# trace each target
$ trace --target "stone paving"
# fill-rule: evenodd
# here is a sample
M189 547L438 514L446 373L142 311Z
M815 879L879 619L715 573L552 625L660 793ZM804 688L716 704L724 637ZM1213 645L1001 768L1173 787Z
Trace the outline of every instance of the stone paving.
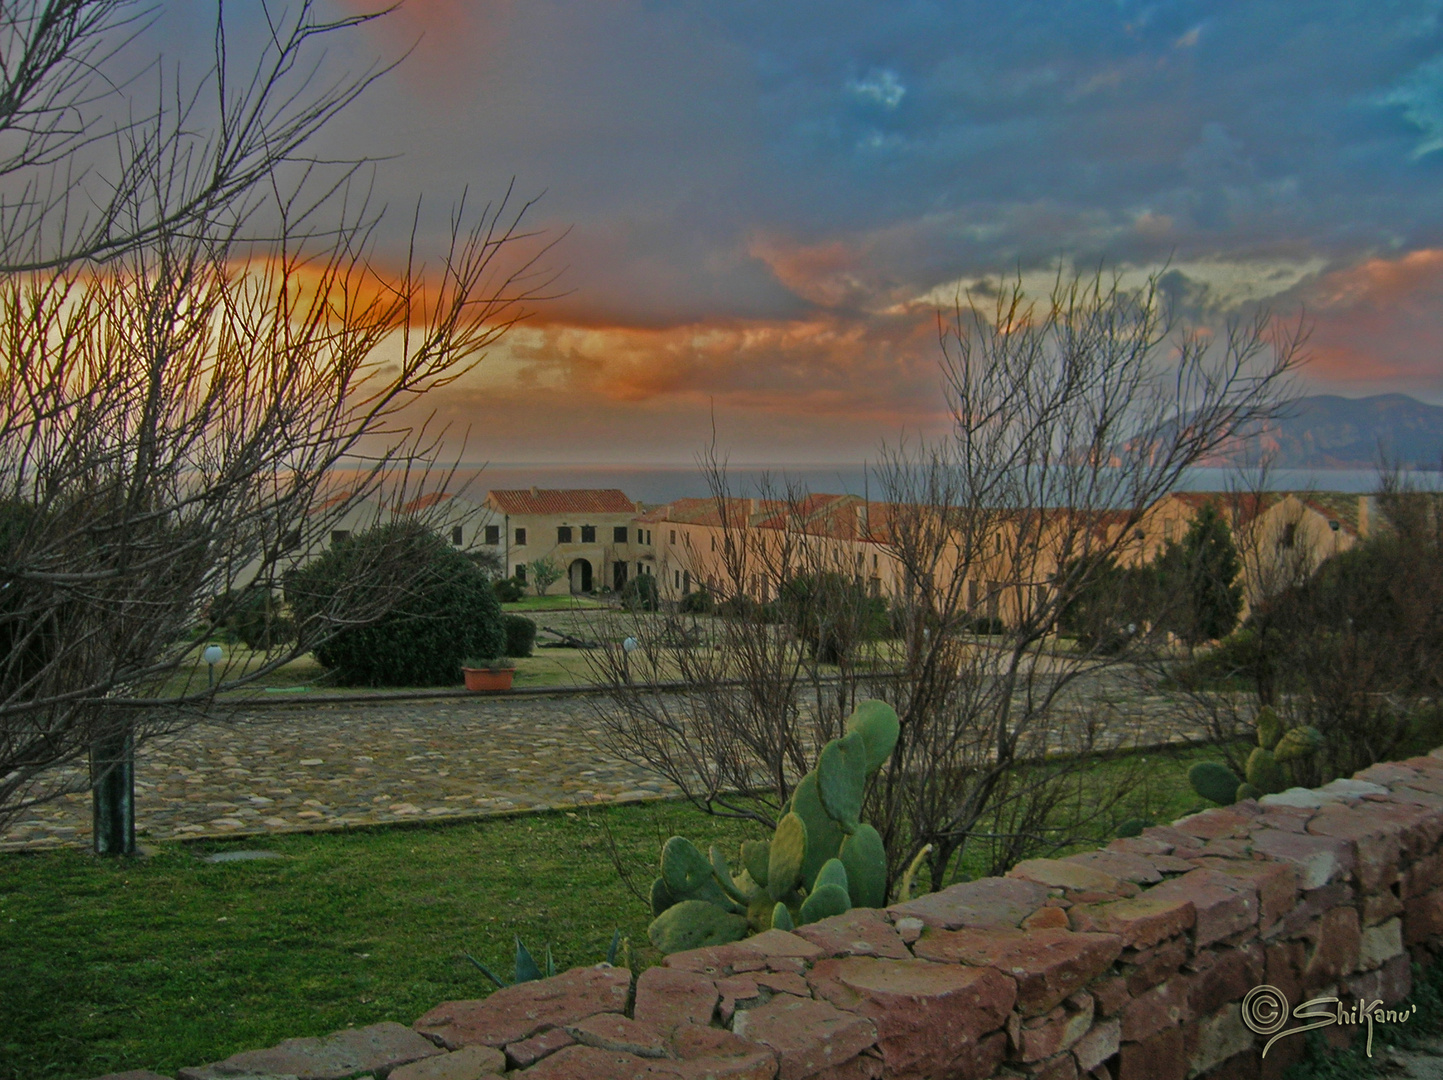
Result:
M258 710L231 724L205 726L143 746L136 757L136 829L142 841L298 830L466 816L557 806L633 801L675 794L675 787L598 749L596 717L585 697L515 699L462 698L420 702L301 706ZM0 836L0 850L91 843L90 800L87 791L28 811Z

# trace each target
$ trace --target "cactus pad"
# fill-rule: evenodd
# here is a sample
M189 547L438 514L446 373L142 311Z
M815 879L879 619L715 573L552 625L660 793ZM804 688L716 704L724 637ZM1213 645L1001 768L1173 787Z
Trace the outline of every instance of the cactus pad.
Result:
M803 925L813 923L825 918L846 913L851 907L850 901L847 891L837 884L824 884L818 886L802 903L800 911L800 921Z
M813 772L806 775L797 785L792 802L792 812L802 820L806 827L807 849L802 868L802 885L811 889L817 873L825 862L836 854L845 836L841 826L824 810L818 791L817 773Z
M879 833L871 824L861 824L854 833L843 841L839 854L840 861L846 870L849 896L854 907L884 907L886 902L886 877L887 869L885 849Z
M827 885L836 885L844 889L848 889L848 878L846 870L840 859L832 858L825 863L819 872L815 881L814 889L820 889Z
M862 733L855 731L843 738L829 741L822 751L816 771L819 795L827 814L849 834L855 830L859 823L863 793L868 772L867 748Z
M650 903L653 916L658 916L678 901L669 889L664 878L658 877L652 884L650 892Z
M866 748L867 770L869 774L877 771L890 757L897 741L900 730L899 719L894 709L886 703L878 700L869 700L859 703L846 724L847 731L861 733Z
M785 904L778 902L773 909L771 919L771 927L776 929L790 931L796 928L790 911Z
M1256 719L1257 742L1260 747L1267 750L1274 750L1283 734L1283 727L1276 713L1271 706L1264 706L1259 712Z
M770 844L766 841L745 841L741 846L741 862L747 872L758 885L765 886L768 878L767 874L770 855Z
M662 953L667 954L697 948L724 944L739 940L747 933L747 918L728 912L713 904L699 900L687 900L674 905L653 921L648 928L648 937Z
M678 897L685 897L700 891L711 881L713 869L711 863L691 842L680 836L674 836L664 845L661 861L662 876L671 892Z
M1322 748L1324 741L1323 736L1312 726L1300 726L1288 730L1281 738L1277 744L1274 755L1278 763L1305 758Z
M1194 764L1188 771L1188 780L1195 791L1203 797L1221 805L1230 805L1234 800L1234 795L1241 780L1226 766L1218 762L1207 761Z
M734 880L724 855L716 845L712 845L709 852L714 877L725 893L735 902L746 906L755 897L743 884ZM744 881L750 887L752 883L748 875Z
M1265 793L1279 792L1288 786L1288 780L1273 753L1258 746L1249 757L1246 770L1247 776L1247 783L1259 791Z
M808 830L802 819L795 813L789 813L780 820L770 847L770 856L767 874L768 880L768 892L773 900L779 901L795 889L802 874L803 864L807 853L809 837Z
M1257 799L1264 793L1250 783L1245 782L1239 785L1235 794L1235 801L1242 801L1248 799Z

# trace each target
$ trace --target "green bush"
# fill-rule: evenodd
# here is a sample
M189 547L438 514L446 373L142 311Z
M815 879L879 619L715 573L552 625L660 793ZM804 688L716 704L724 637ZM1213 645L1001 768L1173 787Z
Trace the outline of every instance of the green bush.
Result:
M655 577L651 575L639 575L627 581L622 594L623 603L629 610L656 611L658 607L658 589Z
M495 579L492 583L492 588L499 603L513 603L522 599L524 595L524 585L513 577Z
M537 629L536 623L530 619L520 615L508 613L502 616L506 642L505 653L506 657L528 657L532 655Z
M293 640L295 636L294 623L283 610L282 601L264 586L253 586L248 588L223 594L213 602L212 617L218 626L229 632L234 638L254 650L268 650Z
M715 601L709 590L702 588L683 597L679 606L681 612L687 614L711 614L715 608Z
M468 558L425 527L412 522L396 522L359 533L290 576L285 594L298 621L342 627L314 651L317 661L335 673L340 684L365 686L450 685L459 681L461 661L466 656L496 657L504 652L506 641L499 604L489 578ZM347 609L365 611L394 589L397 577L415 573L415 579L396 591L400 599L386 614L364 625L349 626Z

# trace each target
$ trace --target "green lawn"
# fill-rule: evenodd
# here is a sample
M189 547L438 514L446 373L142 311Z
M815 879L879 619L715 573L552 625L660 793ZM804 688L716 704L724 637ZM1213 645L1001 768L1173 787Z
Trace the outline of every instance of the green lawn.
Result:
M558 969L602 960L615 928L631 939L637 969L659 959L644 936L650 912L621 882L608 849L607 829L638 888L648 888L664 838L681 832L705 850L713 842L733 853L743 838L762 836L756 827L707 817L679 802L488 819L480 822L253 839L229 844L281 852L286 860L206 864L198 856L228 845L163 844L152 858L108 862L75 850L0 855L0 1080L76 1080L112 1071L145 1068L166 1072L291 1038L388 1020L407 1023L443 1000L484 996L492 986L462 955L466 950L503 975L510 975L513 932L538 951L550 940ZM1149 754L1149 789L1136 793L1136 809L1161 821L1195 807L1183 773L1193 755ZM1098 785L1113 783L1116 765L1096 770Z
M500 605L505 613L523 613L535 611L567 611L597 609L607 606L594 598L582 596L555 595L551 596L525 596L521 600Z

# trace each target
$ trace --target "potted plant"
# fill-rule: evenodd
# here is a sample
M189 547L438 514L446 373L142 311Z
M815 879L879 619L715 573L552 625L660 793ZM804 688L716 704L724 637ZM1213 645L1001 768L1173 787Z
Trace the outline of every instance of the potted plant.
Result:
M470 659L463 661L462 668L466 689L470 691L502 691L511 689L516 665L510 660L503 657L496 658L476 660Z

